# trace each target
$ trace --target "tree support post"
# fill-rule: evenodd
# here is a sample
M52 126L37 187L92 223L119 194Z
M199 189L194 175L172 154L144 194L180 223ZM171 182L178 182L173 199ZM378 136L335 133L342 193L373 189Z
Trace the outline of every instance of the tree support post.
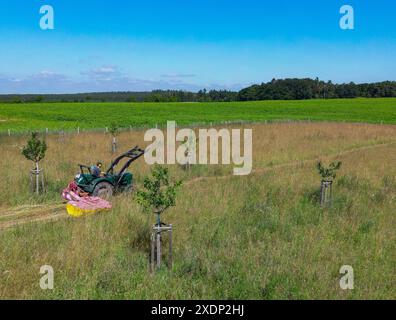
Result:
M117 149L117 144L116 137L113 137L112 142L112 153L116 153Z
M172 237L173 235L173 226L171 225L162 224L160 225L157 224L152 227L151 238L151 245L150 266L151 272L155 272L155 270L160 268L162 263L162 256L163 251L162 249L163 237L164 233L169 235L169 250L168 265L171 270L173 263Z
M330 181L322 180L321 187L321 197L320 201L321 207L330 207L332 203L332 187L333 181Z
M31 177L31 186L32 192L34 192L38 195L40 192L40 176L41 178L41 190L43 193L45 189L44 184L44 178L43 169L39 169L38 164L36 164L36 168L32 169L31 172L30 179Z

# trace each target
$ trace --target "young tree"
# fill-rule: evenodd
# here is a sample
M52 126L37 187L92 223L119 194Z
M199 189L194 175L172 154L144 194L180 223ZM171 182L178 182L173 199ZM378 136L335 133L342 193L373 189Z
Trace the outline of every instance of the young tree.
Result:
M39 162L43 159L44 159L47 148L47 146L45 140L40 140L38 137L38 133L34 131L31 135L31 137L28 141L26 146L24 146L22 150L22 154L29 160L34 162L35 166L34 173L35 171L36 179L36 193L39 194L39 172L40 174Z
M320 160L317 164L317 168L320 175L322 179L321 183L320 196L320 203L322 207L324 207L331 206L332 200L332 188L333 180L334 180L336 176L336 172L340 169L342 163L340 162L333 162L327 167L323 165L321 161Z
M157 165L151 170L152 177L146 177L143 184L144 190L137 190L137 201L143 208L147 212L154 212L157 216L157 225L161 227L161 214L169 208L176 205L176 195L178 190L182 183L181 181L173 182L175 183L170 182L169 173L168 169Z
M323 181L330 181L334 180L336 176L336 172L341 168L342 162L338 161L339 162L333 162L327 167L323 165L321 161L318 161L317 164L317 168L320 175L321 176Z
M196 146L198 142L198 140L196 137L195 140L193 135L188 136L190 137L185 137L184 141L180 144L185 148L184 156L188 159L189 159L186 164L185 163L182 167L187 170L190 171L191 167L190 159L191 159L193 155L196 151Z
M112 136L112 153L115 153L117 149L117 142L116 138L119 134L120 130L120 128L116 122L112 122L109 127L108 131Z

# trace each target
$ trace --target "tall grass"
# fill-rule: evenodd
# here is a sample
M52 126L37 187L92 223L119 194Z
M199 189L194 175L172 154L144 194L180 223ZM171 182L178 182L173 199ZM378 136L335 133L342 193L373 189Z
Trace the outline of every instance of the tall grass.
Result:
M396 194L396 146L390 145L335 155L351 148L388 142L395 137L395 127L340 124L275 124L254 127L254 153L255 173L246 177L218 177L230 173L230 168L197 168L189 177L180 167L171 167L173 175L191 181L184 184L177 206L165 214L164 221L174 224L174 267L171 271L165 268L152 276L148 271L148 234L155 217L144 215L129 194L115 197L113 211L79 219L66 219L54 222L27 224L0 232L0 298L89 299L213 299L316 299L395 299L394 264L396 260L395 222ZM55 137L49 139L50 147L46 167L50 180L55 180L45 200L51 202L56 199L55 195L75 171L73 163L95 161L109 156L111 144L93 135L69 137L68 143L58 145ZM329 160L336 158L343 161L343 167L335 184L334 206L330 209L321 209L313 196L321 183L313 164L299 161L319 157ZM3 153L1 173L12 182L15 175L24 180L29 165L16 158L18 150L2 140ZM2 200L3 206L38 201L29 197L19 179L12 184L1 188L8 196ZM39 268L45 264L53 266L55 273L55 290L44 291L39 288ZM355 290L345 291L339 288L339 268L343 265L352 265L355 272ZM119 138L123 146L140 143L139 134L124 134ZM148 169L141 160L134 168L139 182ZM275 165L295 161L300 165L279 167ZM208 178L193 180L197 176L208 176Z
M41 164L44 169L47 190L46 194L38 198L30 193L30 181L29 174L32 164L21 155L21 147L26 144L28 136L22 135L15 137L0 136L0 175L3 181L0 185L0 207L53 202L58 201L60 192L74 177L79 171L78 164L94 164L99 160L103 162L106 168L110 164L115 155L111 153L112 139L110 134L98 133L68 134L62 136L55 134L46 136L48 151L46 157ZM268 167L311 159L315 160L321 156L326 156L361 147L396 141L395 126L385 125L381 126L362 124L312 123L278 123L264 125L226 126L230 128L253 128L253 170L259 171ZM219 176L232 174L232 166L213 165L207 166L195 165L190 172L183 170L181 166L171 166L170 169L175 178L187 180L202 176ZM136 145L144 147L150 143L143 141L144 131L122 132L118 139L118 147L119 153L127 150ZM148 173L150 169L142 158L131 165L130 169L138 183L142 181L142 177Z

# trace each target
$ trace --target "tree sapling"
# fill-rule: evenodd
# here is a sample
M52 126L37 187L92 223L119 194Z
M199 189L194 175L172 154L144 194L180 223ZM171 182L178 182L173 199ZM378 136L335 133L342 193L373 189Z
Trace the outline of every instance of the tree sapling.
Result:
M39 176L41 171L42 171L39 167L39 162L44 159L47 147L45 140L39 140L37 132L33 132L30 139L28 140L27 145L22 148L22 154L29 160L34 162L35 168L31 172L36 178L36 188L35 192L39 195ZM42 179L42 184L43 184L42 188L44 189L44 183Z
M117 149L117 142L116 138L119 134L120 132L120 128L116 122L112 122L110 125L109 129L108 127L108 132L111 134L112 138L112 153L115 153Z
M183 181L179 181L172 183L170 181L168 169L157 165L151 170L152 177L145 177L143 184L144 190L138 190L136 199L145 211L155 213L157 216L157 225L161 227L161 214L168 209L176 205L176 196L177 192Z
M162 257L162 233L169 233L169 265L172 266L172 237L173 231L172 224L168 225L161 222L161 214L169 208L176 205L176 192L183 182L179 181L172 183L170 182L168 169L160 166L155 166L152 170L152 178L146 177L143 184L145 191L137 191L137 201L143 208L146 212L154 212L157 216L157 223L153 226L151 236L151 249L150 262L152 271L153 273L156 265L160 269Z
M336 177L337 171L341 168L342 162L338 161L339 162L333 162L327 167L323 165L321 161L317 161L317 168L318 172L322 179L321 182L321 193L320 202L322 207L330 205L332 200L332 187L333 181Z

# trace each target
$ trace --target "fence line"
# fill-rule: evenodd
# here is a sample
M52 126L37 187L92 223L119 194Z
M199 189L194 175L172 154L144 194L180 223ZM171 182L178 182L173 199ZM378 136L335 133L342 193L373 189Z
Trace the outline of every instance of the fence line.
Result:
M226 126L235 125L252 125L265 124L288 123L293 123L332 122L336 123L341 121L321 120L312 120L309 118L304 120L292 119L278 119L256 120L240 120L220 121L210 122L212 121L193 122L189 124L179 124L176 122L178 128L183 127L189 128L206 127L226 125ZM106 134L110 133L108 127L100 128L84 128L78 127L76 128L65 128L52 130L48 128L43 129L23 130L18 130L8 129L5 131L0 131L0 136L23 136L32 132L36 132L48 135L65 134L65 135L85 133L96 133L101 132ZM145 124L137 126L130 125L119 129L120 132L124 132L131 131L129 132L146 130L154 128L159 129L163 129L167 127L167 124L160 124L156 123L155 125L151 125ZM384 120L379 122L369 122L369 124L385 125L389 125L388 123L384 123ZM361 122L351 122L359 124Z

